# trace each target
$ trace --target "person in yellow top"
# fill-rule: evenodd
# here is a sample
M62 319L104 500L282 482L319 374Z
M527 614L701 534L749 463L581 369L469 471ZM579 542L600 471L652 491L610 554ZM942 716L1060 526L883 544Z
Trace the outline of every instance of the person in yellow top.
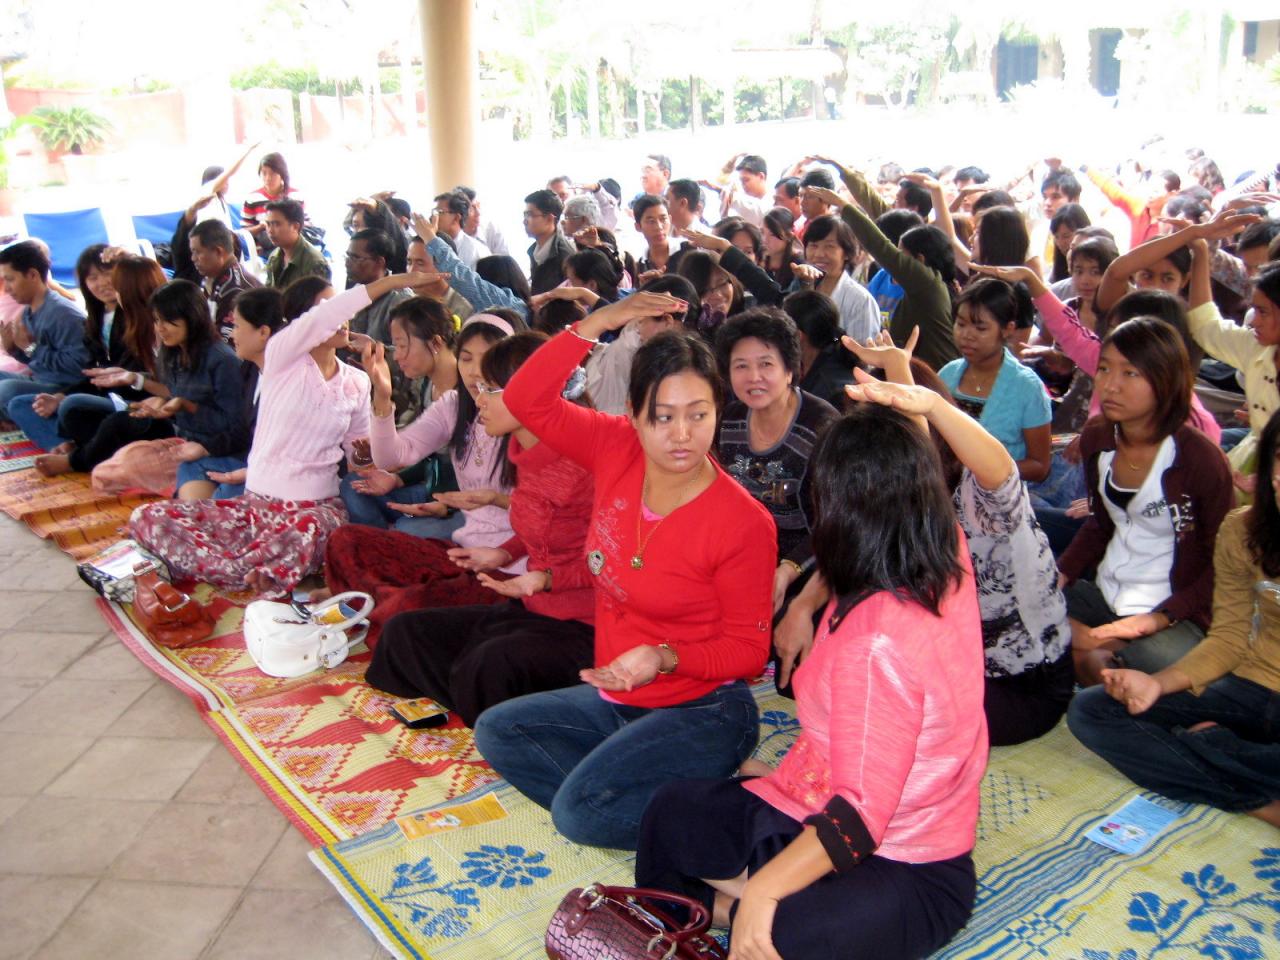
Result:
M1255 503L1230 513L1220 527L1215 550L1215 582L1212 626L1203 641L1174 664L1152 675L1130 669L1102 670L1103 684L1078 693L1068 709L1068 727L1083 744L1142 787L1179 801L1202 803L1230 811L1244 812L1280 827L1280 581L1280 412L1269 419L1259 441Z

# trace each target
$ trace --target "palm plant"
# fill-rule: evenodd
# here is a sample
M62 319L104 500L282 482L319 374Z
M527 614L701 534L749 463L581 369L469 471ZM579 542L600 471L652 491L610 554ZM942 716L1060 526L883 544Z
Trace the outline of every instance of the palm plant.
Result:
M35 109L30 116L46 148L53 150L64 150L74 155L82 154L85 148L102 142L112 129L110 122L104 117L85 107L75 106L64 108L45 106Z

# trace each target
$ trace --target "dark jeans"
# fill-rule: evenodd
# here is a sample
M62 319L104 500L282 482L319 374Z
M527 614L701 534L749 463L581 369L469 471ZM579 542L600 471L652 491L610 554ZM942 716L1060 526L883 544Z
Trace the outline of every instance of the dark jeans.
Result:
M60 418L60 432L77 444L70 456L72 470L87 472L108 459L123 447L134 441L162 439L176 435L173 426L169 420L132 417L127 411L111 413L103 418L100 411L76 409Z
M1204 636L1203 630L1191 621L1182 621L1152 635L1129 641L1123 649L1116 651L1115 657L1123 666L1152 674L1173 664L1197 645ZM1091 628L1104 625L1122 618L1109 606L1097 585L1093 581L1080 580L1068 586L1064 592L1069 617Z
M657 708L632 707L606 701L588 684L511 699L484 712L475 725L475 739L482 756L518 790L551 812L554 825L568 840L585 845L626 849L636 848L641 817L653 793L665 783L708 775L724 778L733 774L754 749L758 736L758 710L747 684L737 680L693 701Z
M985 682L984 709L987 720L989 741L992 746L1014 745L1038 738L1053 729L1064 714L1071 699L1075 681L1072 656L1069 648L1059 660L1010 677L986 677Z
M560 620L530 612L518 601L490 605L441 608L397 614L386 623L365 678L373 687L407 698L427 696L457 713L466 725L473 726L481 713L491 706L527 694L559 689L579 682L579 671L593 664L594 631L591 625L575 620Z
M1048 539L1053 555L1058 558L1067 548L1078 531L1084 524L1084 518L1077 519L1066 516L1066 509L1046 506L1036 506L1034 510L1035 517Z
M1280 694L1249 680L1229 674L1209 685L1199 697L1187 691L1162 697L1150 710L1135 716L1098 686L1077 693L1068 711L1068 727L1081 742L1138 785L1176 800L1210 805L1229 811L1253 811L1280 797ZM1192 733L1187 728L1208 721L1219 725Z
M775 949L788 960L908 960L927 956L945 945L969 920L976 894L975 870L970 853L945 860L910 864L873 855L846 872L831 872L778 902L771 933ZM683 894L712 907L714 890L700 878L732 879L746 870L753 875L801 834L803 827L744 788L740 779L686 781L667 784L656 792L644 816L636 862L636 885Z

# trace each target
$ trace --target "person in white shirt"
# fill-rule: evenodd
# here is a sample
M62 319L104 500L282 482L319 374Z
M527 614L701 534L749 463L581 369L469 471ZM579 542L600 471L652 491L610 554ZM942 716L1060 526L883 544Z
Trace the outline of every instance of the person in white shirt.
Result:
M464 185L459 185L451 192L463 194L469 202L469 211L463 223L463 230L470 237L483 243L493 256L510 256L511 252L501 231L494 222L481 220L481 204L474 189Z
M762 228L764 216L773 207L773 200L767 180L767 162L760 156L747 154L740 158L735 168L739 181L730 184L726 191L722 194L721 219L728 216L738 216L758 228Z
M470 211L471 204L465 194L457 191L440 194L434 198L438 232L446 235L453 241L459 259L474 271L477 261L491 255L491 251L483 242L467 233L463 227Z

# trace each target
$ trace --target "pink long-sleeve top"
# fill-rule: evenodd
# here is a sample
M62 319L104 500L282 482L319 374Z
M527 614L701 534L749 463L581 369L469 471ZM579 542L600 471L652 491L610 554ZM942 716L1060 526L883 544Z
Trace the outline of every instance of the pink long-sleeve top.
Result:
M1034 302L1046 329L1054 338L1062 352L1083 371L1091 377L1096 375L1102 344L1097 335L1082 324L1076 312L1064 303L1050 290L1034 298ZM1193 392L1189 422L1216 443L1221 442L1221 427ZM1095 391L1090 399L1089 416L1096 416L1101 412L1100 397Z
M375 463L379 468L393 472L414 464L448 445L458 414L458 394L452 389L433 401L424 413L401 431L397 430L393 414L383 417L373 416L369 433L371 452ZM465 455L460 457L451 452L451 459L459 489L463 491L489 489L510 494L510 487L503 484L498 463L501 440L487 435L478 422L473 422ZM466 547L500 547L513 536L509 511L494 504L465 511L465 523L451 536L456 544ZM503 570L510 573L523 573L526 568L526 559L522 557Z
M366 373L339 361L336 374L326 381L310 352L334 335L354 314L371 303L365 287L361 284L317 305L273 335L268 342L263 363L257 420L247 464L246 488L252 493L287 500L320 500L339 496L338 465L353 441L369 434L370 384Z
M830 606L811 652L795 673L794 684L801 735L772 774L744 782L745 788L793 819L814 824L837 870L854 864L872 853L901 862L922 863L960 855L974 848L980 788L989 749L984 712L984 664L980 613L967 545L962 534L959 553L964 569L963 580L942 600L940 616L883 590L860 602L832 630L828 622L835 605Z

